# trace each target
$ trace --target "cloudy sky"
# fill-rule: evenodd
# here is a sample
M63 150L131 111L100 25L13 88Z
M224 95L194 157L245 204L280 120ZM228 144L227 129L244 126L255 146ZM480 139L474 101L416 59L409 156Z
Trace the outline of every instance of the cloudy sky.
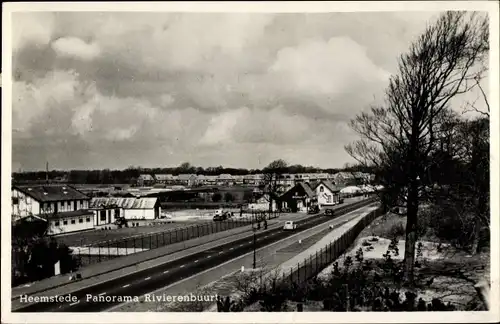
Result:
M176 166L185 161L200 166L262 167L278 157L291 163L327 167L340 167L351 160L343 146L357 137L348 127L348 121L361 111L381 99L389 76L396 72L397 58L434 17L437 13L410 12L405 13L259 14L159 13L16 13L12 15L13 75L13 146L13 171L43 169L47 160L53 168L124 168L131 165L150 167Z

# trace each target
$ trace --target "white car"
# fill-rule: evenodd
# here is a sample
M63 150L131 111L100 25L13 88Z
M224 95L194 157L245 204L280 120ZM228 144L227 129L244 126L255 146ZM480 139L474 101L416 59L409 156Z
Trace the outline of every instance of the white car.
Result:
M295 230L297 228L297 224L292 221L286 221L283 227L283 230Z

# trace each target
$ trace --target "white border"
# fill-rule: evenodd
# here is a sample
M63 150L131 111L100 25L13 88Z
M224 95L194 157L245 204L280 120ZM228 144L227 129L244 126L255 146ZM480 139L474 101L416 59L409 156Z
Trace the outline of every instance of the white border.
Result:
M2 222L2 242L1 246L2 286L2 322L13 323L56 323L61 322L90 323L128 323L145 322L160 323L164 322L187 323L236 323L303 322L331 323L338 322L353 323L364 322L368 323L381 322L394 323L405 322L409 323L424 322L496 322L500 320L498 307L499 295L499 261L497 257L492 257L491 264L492 292L491 292L492 310L488 312L440 312L418 313L319 313L197 313L79 313L59 314L50 313L22 314L11 313L10 264L10 221L11 149L11 101L12 81L11 77L12 61L11 55L2 55L2 148ZM491 220L491 256L498 256L499 238L499 168L500 164L499 147L499 93L493 89L500 89L498 74L499 68L499 10L497 1L376 1L315 2L311 1L295 2L180 2L176 3L158 2L116 2L112 3L100 2L87 3L77 2L59 3L55 2L3 3L2 53L11 53L11 13L18 11L124 11L233 12L313 12L392 11L421 11L472 10L489 12L491 33L490 73L491 137L491 214L495 216Z

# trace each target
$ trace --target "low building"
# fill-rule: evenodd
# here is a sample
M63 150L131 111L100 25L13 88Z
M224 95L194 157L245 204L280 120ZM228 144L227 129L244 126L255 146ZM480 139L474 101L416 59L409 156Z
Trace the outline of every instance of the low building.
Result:
M270 201L269 194L263 194L255 200L255 202L248 204L248 208L251 210L256 211L269 211ZM278 204L277 203L277 199L273 200L271 204L272 211L276 211L277 209Z
M307 212L308 206L309 208L316 197L315 191L310 187L308 183L300 182L293 187L287 191L279 197L279 203L281 208L289 208L293 212Z
M29 216L37 216L46 219L48 223L48 235L91 229L93 226L93 213L89 210L90 197L70 186L64 185L27 185L25 186L12 186L12 221Z
M155 181L154 177L150 174L142 174L138 177L137 181L137 185L140 186L152 186L155 182Z
M185 186L190 187L195 185L197 181L197 175L195 174L179 174L177 177L177 179L176 184Z
M94 213L90 210L78 210L74 211L62 212L56 214L46 215L48 223L49 221L47 232L48 235L52 235L88 230L92 230L94 227Z
M322 180L316 185L315 189L317 200L318 205L321 210L322 207L329 206L339 204L340 200L340 188L335 186L331 181L326 180Z
M175 177L171 174L157 174L155 175L156 183L159 184L170 185L175 183Z
M234 179L232 175L230 174L219 174L217 178L217 185L224 186L230 186L234 185Z
M120 216L130 220L147 219L156 219L160 217L161 211L160 202L157 197L139 197L133 198L111 197L101 197L97 198L93 198L90 204L91 209L95 211L96 215L99 214L99 222L114 222L117 209L120 209ZM103 214L102 211L106 211ZM105 215L105 217L100 217Z

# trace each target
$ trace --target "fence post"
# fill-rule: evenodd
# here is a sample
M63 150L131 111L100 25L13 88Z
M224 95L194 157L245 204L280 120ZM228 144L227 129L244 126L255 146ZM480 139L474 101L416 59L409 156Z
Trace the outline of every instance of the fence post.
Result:
M143 240L144 236L141 236L141 251L144 250L144 244Z
M159 246L159 234L156 234L156 248L160 247Z
M116 245L117 257L119 254L119 240L118 242L117 240Z

